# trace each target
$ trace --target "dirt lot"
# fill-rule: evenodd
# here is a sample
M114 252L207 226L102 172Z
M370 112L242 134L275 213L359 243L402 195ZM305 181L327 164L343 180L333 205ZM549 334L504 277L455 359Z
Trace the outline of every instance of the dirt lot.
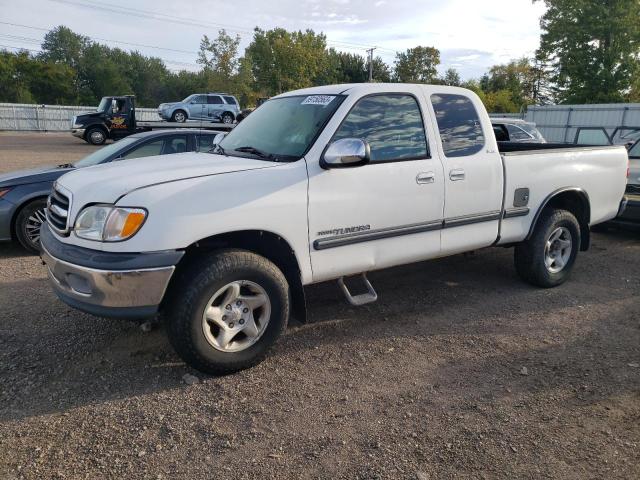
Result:
M11 246L0 245L0 478L334 478L367 479L524 478L587 479L640 478L640 234L632 232L595 233L592 250L580 256L570 282L554 290L539 290L519 282L512 266L512 250L493 249L371 274L381 299L377 303L358 309L348 306L333 283L309 288L311 323L292 326L265 363L249 371L221 378L207 377L186 367L172 351L161 328L145 333L135 324L93 318L63 306L51 293L40 261ZM3 171L20 166L63 162L86 154L91 148L65 135L0 135L0 165ZM187 386L182 378L188 372L201 381Z

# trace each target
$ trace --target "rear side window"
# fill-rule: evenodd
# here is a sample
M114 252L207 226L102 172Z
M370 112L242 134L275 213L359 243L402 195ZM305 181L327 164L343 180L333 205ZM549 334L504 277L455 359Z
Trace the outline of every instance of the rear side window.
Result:
M513 140L527 141L532 140L532 136L530 135L518 126L512 125L506 125L509 132L510 138Z
M208 104L223 104L222 98L218 96L208 96Z
M584 129L579 129L576 140L576 144L581 145L597 145L595 146L604 145L610 145L611 143L608 135L605 130L601 128L597 128L591 129L586 128Z
M385 94L368 96L360 100L351 110L334 136L333 141L345 138L359 138L368 142L371 149L371 161L376 162L428 158L428 152L426 138L421 113L416 101L412 96L404 94Z
M470 99L462 95L450 94L433 94L431 98L436 116L445 156L450 157L459 157L472 155L479 152L483 149L485 141L479 116Z
M229 104L233 105L237 105L237 102L235 98L231 96L223 96L224 100Z

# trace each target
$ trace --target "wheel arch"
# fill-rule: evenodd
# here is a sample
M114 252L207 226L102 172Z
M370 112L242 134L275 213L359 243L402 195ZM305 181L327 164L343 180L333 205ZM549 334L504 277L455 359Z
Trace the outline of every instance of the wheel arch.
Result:
M231 115L233 118L233 120L236 120L236 114L230 110L224 110L220 116L220 118L227 114Z
M16 224L17 218L21 211L29 204L34 201L39 200L46 200L48 196L48 193L40 192L34 192L27 196L22 199L21 203L17 205L12 214L10 222L10 232L12 240L16 240Z
M295 318L302 323L306 323L307 317L306 300L302 281L300 265L292 247L285 239L275 233L263 230L243 230L210 236L195 242L185 249L185 255L178 265L173 278L179 278L178 271L187 268L199 258L201 253L226 248L235 248L250 251L266 258L275 264L284 274L289 284L292 304L292 313ZM171 290L172 286L171 281L167 290Z
M580 225L581 239L581 251L585 251L589 249L590 243L590 223L591 213L590 200L586 191L578 187L564 187L553 192L547 196L538 209L532 223L526 239L530 239L536 227L544 210L548 208L557 208L566 210L575 215Z

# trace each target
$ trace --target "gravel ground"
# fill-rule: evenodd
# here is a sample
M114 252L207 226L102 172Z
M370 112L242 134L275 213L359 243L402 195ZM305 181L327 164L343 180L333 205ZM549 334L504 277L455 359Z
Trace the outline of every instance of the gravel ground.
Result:
M335 283L309 287L310 324L291 326L270 357L256 368L226 377L207 377L185 366L170 349L161 327L146 333L133 323L97 319L73 310L54 299L39 260L12 246L0 245L0 478L301 478L398 479L491 478L634 479L640 475L640 233L623 231L594 234L592 250L581 254L569 283L552 290L535 289L517 280L510 250L494 249L373 273L371 279L381 297L377 303L357 309L347 305ZM4 135L0 135L0 165L3 171L23 165L57 163L84 155L91 148L66 135ZM15 163L11 148L21 151L23 160Z

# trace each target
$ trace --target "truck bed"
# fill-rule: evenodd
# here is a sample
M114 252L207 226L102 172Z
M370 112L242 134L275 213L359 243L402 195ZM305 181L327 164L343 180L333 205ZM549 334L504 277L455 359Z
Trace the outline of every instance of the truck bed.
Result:
M530 143L520 142L498 141L498 148L501 153L521 152L543 150L573 149L594 148L594 146L579 145L564 143Z

